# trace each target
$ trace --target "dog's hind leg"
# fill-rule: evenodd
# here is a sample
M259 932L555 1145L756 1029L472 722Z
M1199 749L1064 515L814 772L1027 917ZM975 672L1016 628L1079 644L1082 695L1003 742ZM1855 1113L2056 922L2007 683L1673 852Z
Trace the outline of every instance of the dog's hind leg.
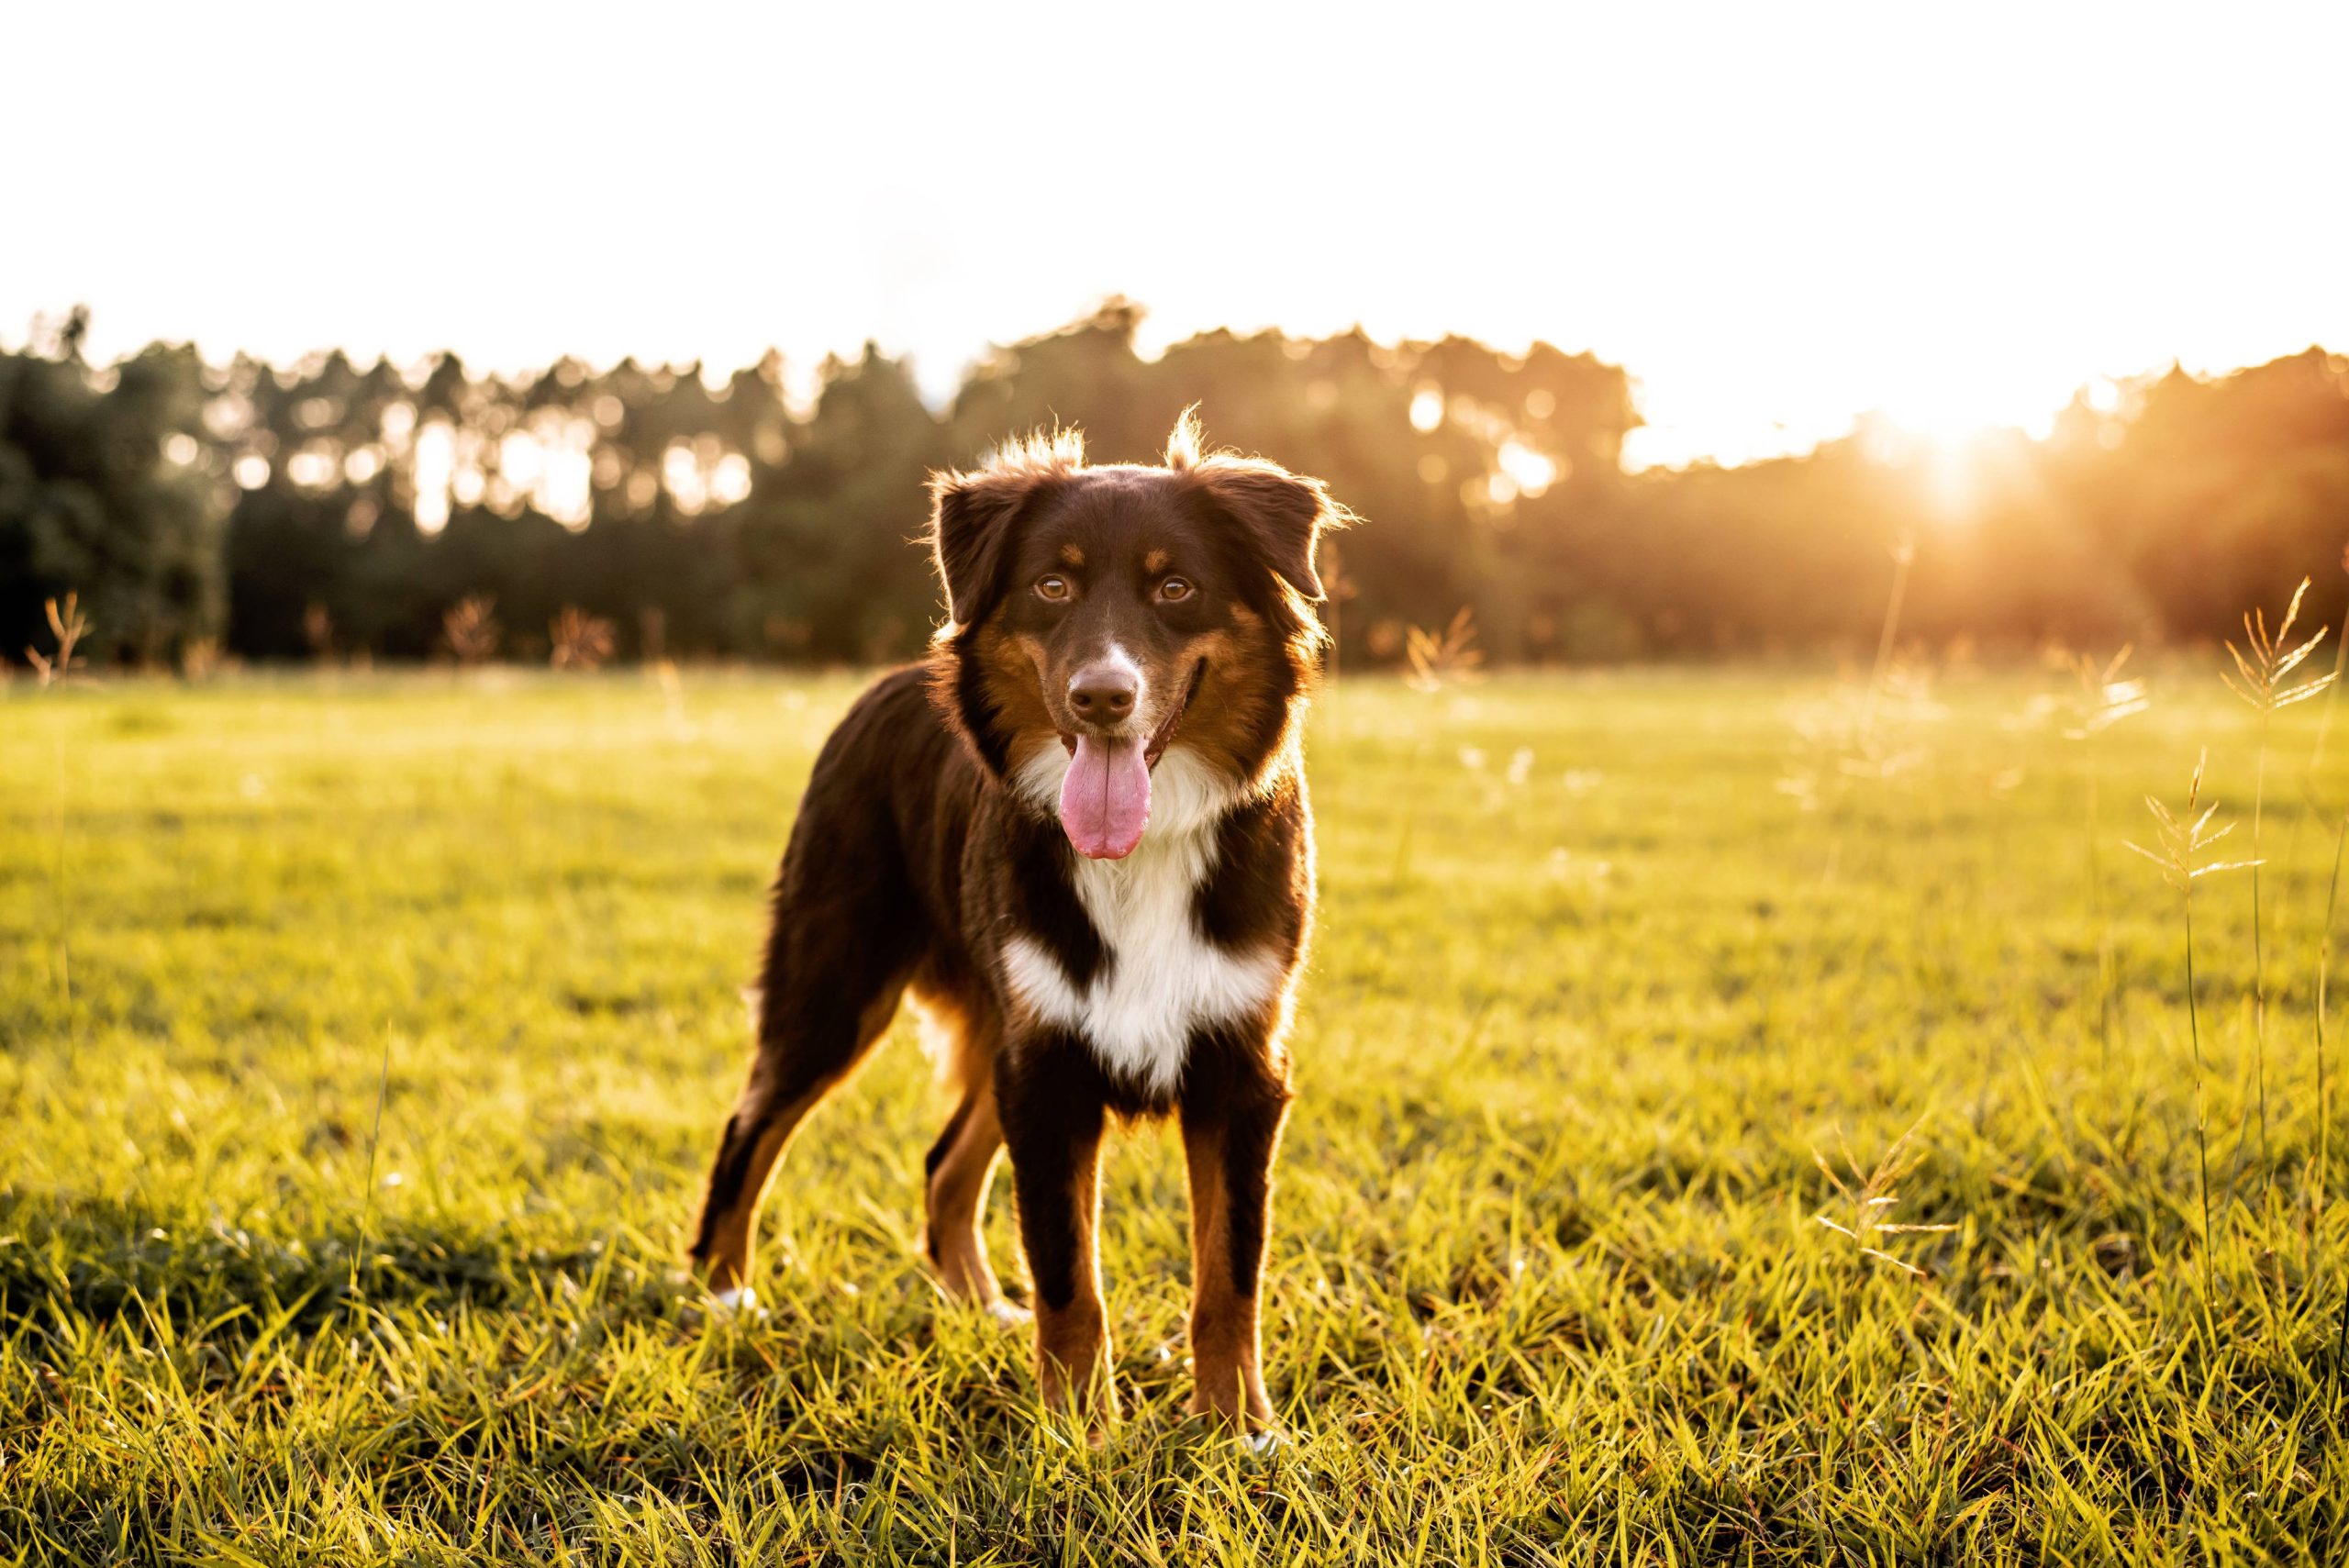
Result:
M935 1025L955 1030L953 1062L964 1091L957 1108L927 1156L925 1251L949 1294L1009 1318L1019 1315L1003 1301L981 1229L985 1201L1003 1140L992 1070L996 1031L992 1024L934 1003L926 1010Z
M859 986L853 974L813 975L797 964L770 965L769 982L808 986L796 995L763 996L759 1050L733 1113L726 1124L707 1180L691 1253L711 1290L729 1302L740 1301L750 1278L757 1212L778 1162L796 1129L829 1091L844 1080L888 1027L906 983L902 973Z

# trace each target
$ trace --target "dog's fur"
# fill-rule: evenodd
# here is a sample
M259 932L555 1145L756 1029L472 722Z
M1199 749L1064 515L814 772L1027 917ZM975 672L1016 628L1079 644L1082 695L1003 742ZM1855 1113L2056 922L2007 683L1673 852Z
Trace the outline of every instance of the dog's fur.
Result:
M1116 1410L1095 1245L1097 1158L1106 1115L1174 1114L1187 1151L1194 1238L1194 1410L1261 1432L1272 1420L1259 1370L1258 1301L1275 1151L1291 1096L1284 1035L1313 912L1314 855L1299 728L1326 638L1309 603L1324 595L1313 562L1319 530L1348 518L1318 483L1255 460L1204 454L1187 415L1160 467L1086 465L1075 437L1040 439L999 452L976 472L936 475L931 540L950 613L927 663L885 675L851 708L818 757L779 873L758 1010L758 1053L716 1153L693 1250L714 1292L747 1294L756 1209L792 1131L881 1035L907 991L940 1037L961 1101L928 1157L927 1251L950 1292L1007 1314L980 1233L980 1217L997 1149L1008 1146L1035 1309L1040 1378L1047 1399L1098 1425ZM1072 710L1072 680L1108 667L1140 688L1119 734L1154 737L1151 819L1140 844L1120 860L1082 858L1053 813L1076 734L1111 729Z

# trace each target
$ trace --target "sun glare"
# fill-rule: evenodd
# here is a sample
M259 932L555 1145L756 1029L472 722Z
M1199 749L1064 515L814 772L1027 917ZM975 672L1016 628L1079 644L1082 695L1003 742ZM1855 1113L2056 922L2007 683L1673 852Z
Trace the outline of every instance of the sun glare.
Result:
M2320 200L2349 10L2311 6L2291 50L2253 23L2117 21L2097 8L2038 7L2028 51L1982 7L1863 7L1838 22L1725 6L1694 30L1649 7L1530 9L1498 68L1495 29L1463 12L1408 30L1328 28L1305 9L1241 7L1252 58L1323 81L1409 85L1414 114L1370 116L1287 194L1314 211L1349 214L1381 242L1333 248L1308 224L1244 245L1223 225L1169 226L1144 203L1072 201L1069 242L1010 247L929 198L918 172L961 133L969 83L1022 72L1082 76L1076 102L1048 94L1002 106L996 145L1055 147L1055 182L1069 192L1111 192L1136 167L1244 170L1314 128L1318 109L1292 94L1249 94L1245 111L1197 122L1180 111L1230 31L1200 24L1167 36L1149 11L1106 11L1087 28L971 27L951 49L912 50L883 10L744 7L722 28L677 29L618 51L593 27L546 31L518 8L467 12L465 117L413 117L402 131L414 167L468 167L483 146L528 145L543 103L621 101L648 80L693 80L703 114L651 118L598 157L532 165L539 210L594 212L612 182L667 189L666 219L598 234L593 266L540 265L512 275L455 245L421 269L401 246L365 248L295 272L250 265L234 216L196 183L158 185L140 116L83 117L70 74L0 95L0 134L29 146L55 124L76 124L70 149L21 169L20 209L50 215L39 245L16 248L0 296L0 341L33 312L88 302L98 361L157 339L288 361L329 346L406 363L450 348L473 367L528 374L559 358L742 365L777 345L794 396L811 395L826 353L910 355L926 395L944 403L975 354L1054 328L1113 292L1142 303L1145 352L1220 327L1321 337L1359 328L1380 343L1458 335L1516 352L1537 339L1624 367L1640 384L1626 468L1742 463L1809 451L1875 408L1922 431L2043 427L2089 376L2231 370L2349 336L2349 297L2336 279L2349 206ZM262 57L182 7L128 49L72 6L28 7L14 22L14 56L109 61L119 95L205 124L191 82L306 80L312 56L340 60L351 101L400 102L410 82L446 69L431 28L392 35L329 7ZM795 201L749 204L778 89L800 123L859 128L801 171ZM1572 159L1573 195L1532 201L1517 161L1465 156L1423 126L1476 122L1484 144ZM492 236L512 222L513 186L461 180L435 195L440 233ZM350 178L333 138L280 147L284 189L338 189ZM889 116L869 115L867 75L818 61L892 60L905 74ZM1509 213L1506 234L1419 217L1418 192L1455 214ZM688 241L689 214L728 214L722 247ZM1450 417L1440 395L1416 396L1412 423L1431 434ZM180 236L172 267L152 266L144 225ZM1540 90L1573 61L1602 61L1564 95ZM1066 138L1072 118L1116 126L1118 133ZM2193 105L2114 120L2114 105Z
M1517 441L1511 440L1500 444L1496 459L1501 471L1513 484L1516 493L1531 498L1539 498L1560 478L1560 462Z
M1929 433L1920 441L1921 473L1924 490L1932 514L1944 522L1965 517L1980 490L1981 467L1987 458L1986 432L1978 428Z

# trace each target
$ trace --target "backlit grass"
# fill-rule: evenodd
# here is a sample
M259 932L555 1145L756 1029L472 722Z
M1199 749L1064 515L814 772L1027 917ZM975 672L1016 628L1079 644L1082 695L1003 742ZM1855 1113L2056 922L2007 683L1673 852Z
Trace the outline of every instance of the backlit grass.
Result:
M759 674L334 676L0 690L0 1549L33 1561L342 1562L2211 1562L2337 1558L2349 1536L2340 1342L2349 1228L2318 1193L2317 968L2349 751L2308 774L2322 700L2264 718L2228 699L2208 659L2149 670L2151 709L2078 744L2034 697L2072 676L1958 672L1857 705L1822 671L1513 676L1429 692L1350 676L1321 705L1312 739L1324 911L1295 1045L1301 1096L1284 1151L1267 1310L1267 1378L1294 1444L1258 1463L1184 1428L1186 1224L1176 1141L1144 1129L1114 1145L1103 1244L1128 1420L1091 1454L1035 1414L1026 1341L942 1303L917 1262L920 1155L949 1109L904 1026L794 1149L767 1214L763 1323L707 1325L677 1265L701 1171L748 1056L743 1005L771 873L814 750L859 683ZM2260 1128L2252 893L2246 873L2194 884L2212 1243L2205 1250L2179 897L2121 843L2153 840L2140 795L2176 800L2207 744L2203 800L2248 821L2264 723L2262 920L2266 1129ZM1017 1258L1005 1182L989 1219L997 1259Z

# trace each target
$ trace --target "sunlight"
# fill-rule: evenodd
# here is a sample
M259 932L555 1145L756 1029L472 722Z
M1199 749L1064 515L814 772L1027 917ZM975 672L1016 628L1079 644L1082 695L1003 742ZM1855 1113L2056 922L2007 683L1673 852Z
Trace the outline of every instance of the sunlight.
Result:
M1925 516L1945 526L1954 526L1971 516L1984 495L1988 469L2005 461L1999 450L1999 431L1992 427L1953 419L1939 427L1922 427L1886 415L1872 415L1860 420L1854 434L1868 461L1908 479L1925 505Z
M1946 446L1962 447L1998 428L2021 428L2037 421L2049 421L2065 399L2030 393L2014 384L1997 382L1987 375L1969 377L1952 373L1886 403L1882 412L1897 427L1919 438Z
M1560 478L1560 463L1519 441L1511 440L1501 443L1496 455L1498 467L1513 484L1515 493L1529 497L1540 497Z
M414 512L417 531L429 536L438 533L447 523L451 513L450 494L454 463L454 439L447 421L436 418L425 424L416 439L412 480L416 496Z
M1969 429L1925 434L1920 446L1921 468L1926 495L1935 516L1946 524L1966 517L1979 489L1980 468L1985 453L1985 432L1978 427Z
M1327 336L1357 325L1376 342L1458 334L1508 348L1540 339L1630 367L1643 384L1626 468L1757 461L1837 437L1871 406L1934 430L2032 420L2090 375L2232 369L2349 336L2349 295L2336 286L2349 205L2306 198L2337 135L2334 81L2349 10L2310 6L2303 46L2277 52L2253 26L2117 28L2096 8L2043 7L2029 51L1973 9L1871 7L1866 28L1817 23L1845 49L1868 34L1898 67L1860 72L1838 47L1789 48L1772 72L1751 67L1798 26L1753 10L1687 30L1642 7L1527 17L1497 79L1491 31L1461 15L1429 16L1408 41L1382 28L1328 29L1305 12L1248 15L1257 56L1330 80L1414 81L1412 115L1371 117L1297 191L1322 212L1388 213L1403 193L1439 192L1452 212L1511 212L1513 237L1463 281L1460 225L1406 217L1342 256L1300 236L1241 246L1212 225L1170 227L1141 203L1091 213L1085 243L1012 247L932 207L896 174L960 136L968 83L1087 62L1119 38L1130 68L1083 79L1083 110L1046 95L1002 106L997 144L1055 146L1067 189L1110 190L1133 167L1244 168L1317 112L1283 94L1197 126L1171 112L1221 47L1212 27L1161 36L1138 13L1086 29L981 28L930 59L857 7L792 18L763 7L605 59L594 28L548 31L496 6L469 18L468 70L527 64L531 89L478 92L478 115L420 117L402 129L414 167L465 167L484 145L526 144L539 102L618 100L649 80L694 80L702 113L639 125L613 150L623 181L669 170L665 212L733 214L722 261L695 254L671 222L601 235L596 268L534 267L524 288L487 287L465 251L423 270L399 246L361 250L288 284L240 249L234 213L193 189L158 194L157 224L181 236L171 267L156 267L124 191L150 186L151 129L136 115L80 124L71 80L27 82L0 98L0 120L28 146L51 124L78 123L70 153L18 170L20 210L50 215L40 242L12 253L0 338L33 311L91 303L96 362L156 338L289 361L329 344L405 363L449 348L477 368L529 373L559 358L742 364L777 345L796 395L829 352L910 353L939 403L974 353L1048 328L1111 291L1145 302L1145 350L1226 324ZM126 102L163 102L206 75L299 82L314 59L336 59L353 101L396 103L442 66L431 28L390 37L357 14L320 13L313 33L220 37L184 16L136 48L92 30L83 7L17 7L14 56L109 61ZM741 208L732 195L758 173L773 61L788 60L795 120L859 128L802 172L803 200ZM1531 204L1510 161L1457 157L1415 128L1475 117L1494 146L1609 148L1574 201ZM501 233L516 198L507 183L481 180L439 192L436 228L450 236ZM594 210L615 170L592 158L532 165L538 211ZM335 139L279 148L288 188L340 189L352 178ZM862 75L814 67L823 59L897 59L909 76L893 115L868 117ZM1561 100L1512 77L1544 60L1612 60ZM806 213L836 214L844 244L806 243ZM2194 105L2114 127L2111 104ZM1119 125L1119 135L1064 138L1072 113ZM1908 406L1918 384L1947 381L1931 410ZM1419 429L1441 428L1441 401L1418 402Z

